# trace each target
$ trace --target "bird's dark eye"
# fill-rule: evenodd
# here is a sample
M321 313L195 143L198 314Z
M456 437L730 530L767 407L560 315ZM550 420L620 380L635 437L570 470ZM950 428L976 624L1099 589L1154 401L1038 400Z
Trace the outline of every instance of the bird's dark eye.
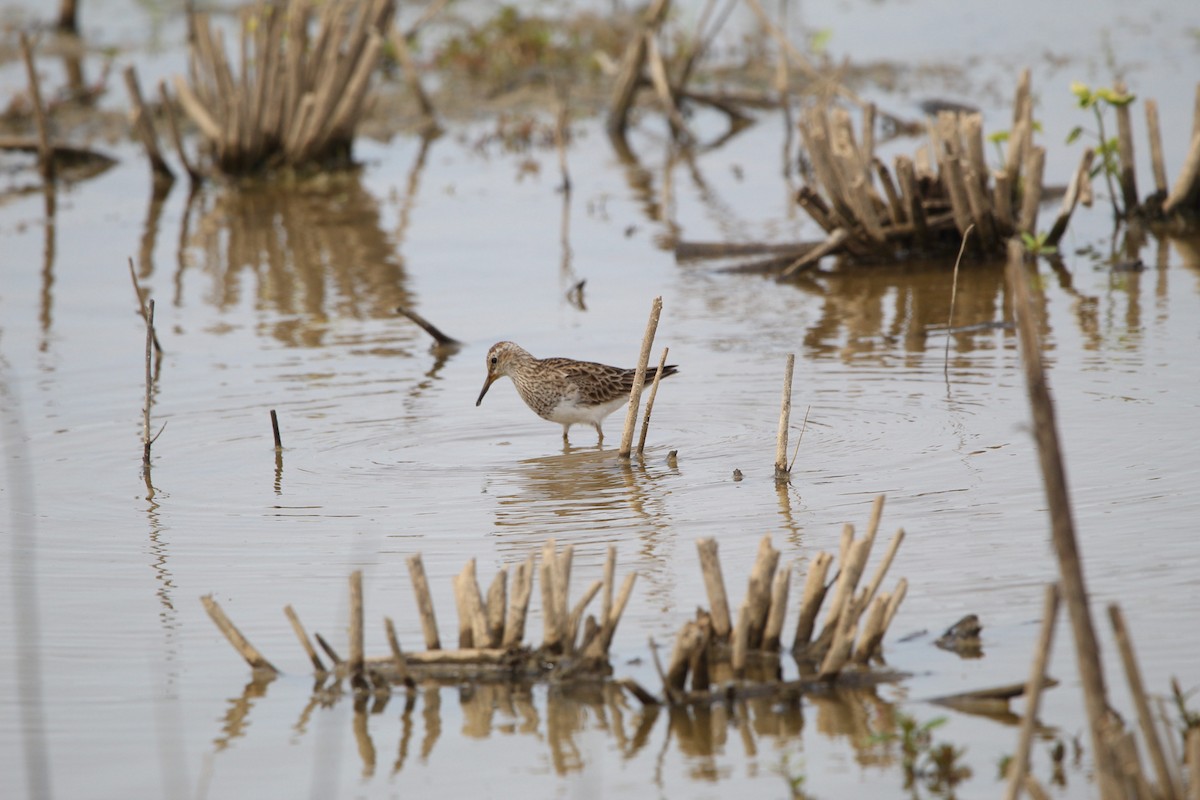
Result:
M491 356L490 363L495 366L498 362L498 361L497 357L493 356L492 358Z

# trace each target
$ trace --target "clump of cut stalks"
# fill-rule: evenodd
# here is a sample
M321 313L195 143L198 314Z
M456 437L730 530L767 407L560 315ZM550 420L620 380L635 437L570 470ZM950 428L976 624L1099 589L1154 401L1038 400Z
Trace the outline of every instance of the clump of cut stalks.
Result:
M344 166L350 164L351 146L358 126L367 108L367 93L396 7L395 0L369 0L355 3L341 0L322 5L314 38L309 38L316 6L308 2L264 3L243 17L238 52L241 67L236 72L222 36L214 32L206 14L194 14L187 80L178 75L174 82L178 102L203 135L213 168L227 175L247 175L278 168Z
M743 696L787 696L817 690L830 681L841 680L871 683L896 677L859 670L852 674L847 668L864 667L880 654L881 642L907 591L907 580L901 579L891 593L879 591L904 536L902 528L895 534L866 587L859 587L879 526L884 499L881 495L875 501L865 536L856 539L852 525L846 524L841 539L839 568L831 580L828 575L834 558L823 551L811 559L790 648L802 675L798 681L777 680L792 572L791 566L779 567L780 552L772 547L770 537L763 537L736 620L731 616L715 539L699 539L697 546L710 608L697 610L696 620L687 622L679 632L666 670L658 665L666 703L673 705L701 705ZM658 702L651 694L639 688L633 692L642 702ZM821 610L827 596L831 597L820 625ZM746 680L754 675L764 678L759 681Z
M632 593L637 573L630 572L617 590L615 546L609 547L602 580L595 580L572 606L569 589L574 548L568 545L560 552L551 539L543 546L541 563L537 564L532 554L512 571L511 592L506 567L498 570L484 595L477 580L475 559L471 559L453 582L457 609L457 649L443 648L421 555L410 556L408 563L426 650L406 652L401 649L391 618L383 618L390 654L368 658L364 651L364 619L361 571L350 576L350 615L348 657L344 659L319 632L312 637L331 663L326 665L290 604L284 610L318 678L348 679L354 688L382 690L394 684L411 685L414 680L552 678L556 680L605 678L611 671L607 657L616 628ZM243 636L209 595L202 600L212 620L253 670L273 675L280 671ZM540 646L525 645L525 627L536 574L540 576L543 617L543 637ZM601 594L601 616L584 615L595 595Z

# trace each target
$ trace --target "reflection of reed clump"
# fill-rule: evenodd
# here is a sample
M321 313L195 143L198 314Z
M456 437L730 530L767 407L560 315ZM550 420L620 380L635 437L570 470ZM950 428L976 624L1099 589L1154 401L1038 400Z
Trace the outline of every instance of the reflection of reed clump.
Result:
M287 344L310 346L321 344L323 328L315 324L331 316L359 318L393 317L395 307L408 303L403 267L387 234L381 229L379 204L355 176L343 176L316 185L227 189L215 195L200 217L191 236L192 257L214 279L209 297L223 310L240 302L245 270L253 273L256 303L283 315L302 315L302 319L281 319L273 323L273 334Z

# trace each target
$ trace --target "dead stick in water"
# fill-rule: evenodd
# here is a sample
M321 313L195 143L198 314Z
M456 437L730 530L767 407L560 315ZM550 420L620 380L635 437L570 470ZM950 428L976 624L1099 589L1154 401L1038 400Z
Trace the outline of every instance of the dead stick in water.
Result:
M439 329L415 311L404 306L400 306L395 310L412 321L428 333L440 347L457 347L461 345L461 342L445 334Z
M165 80L158 83L160 100L168 123L168 130L173 145L180 160L189 176L192 188L198 187L203 181L204 176L192 162L184 147L181 133L174 105L171 100Z
M744 678L749 644L750 619L751 613L749 603L749 597L739 608L737 623L732 634L733 641L732 648L731 664L735 678L740 680Z
M1037 216L1042 193L1042 185L1046 153L1044 147L1032 147L1030 151L1023 186L1024 190L1018 224L1018 233L1027 233L1031 236L1036 237Z
M174 174L163 157L149 112L144 103L135 67L129 66L122 72L133 107L133 124L136 134L143 144L152 167L156 182L161 181L168 184L174 181Z
M618 593L611 612L602 623L601 630L589 648L587 655L591 657L606 657L621 617L630 597L637 573L632 571L626 577Z
M784 482L788 480L790 474L788 469L787 458L788 431L790 419L792 386L795 360L795 354L789 353L786 358L784 380L782 392L780 414L777 432L776 453L774 474L776 482Z
M732 628L727 598L718 553L718 542L712 538L698 539L696 544L699 556L701 569L712 615L713 633L717 638L723 641L728 639Z
M27 35L22 31L19 37L22 56L26 68L38 137L39 169L44 180L49 181L54 180L55 170L54 154L50 142L46 117L40 89L40 84Z
M486 648L489 637L487 619L479 586L476 573L476 559L470 559L464 568L462 585L467 609L471 625L472 637L476 647Z
M857 645L853 650L852 661L858 664L866 664L878 646L883 634L883 622L886 616L888 595L884 593L874 599Z
M500 568L495 575L487 593L485 609L485 614L487 625L487 639L486 648L499 648L503 642L507 595L507 572L506 568Z
M666 360L669 352L669 348L664 348L655 374L647 400L642 422L637 450L639 455L643 455L652 410L660 382L663 375Z
M543 647L549 650L558 648L561 643L560 638L560 626L557 619L556 586L555 564L556 558L554 539L548 539L543 547L540 568L542 609L543 613Z
M514 574L513 587L510 599L502 644L504 648L516 647L520 645L524 634L525 620L532 589L532 578L534 567L534 558L531 553L525 562L518 565Z
M151 448L153 441L150 434L150 419L152 396L152 371L151 367L154 332L154 322L155 301L152 299L147 302L145 317L146 327L145 359L145 393L143 415L143 469L148 470L150 466Z
M565 640L567 647L567 652L575 652L576 643L579 627L587 606L601 590L604 583L600 580L596 580L589 587L568 615Z
M1086 147L1079 166L1073 176L1064 195L1059 213L1045 240L1046 245L1056 245L1064 235L1071 216L1081 198L1085 192L1090 179L1091 166L1095 155L1094 149Z
M607 619L612 609L615 578L616 556L616 546L609 544L603 574L603 590L600 620Z
M284 613L288 618L295 633L314 668L317 673L321 674L326 672L324 665L309 639L303 626L298 616L290 604L284 608Z
M619 457L629 459L631 452L633 435L636 422L641 391L644 384L649 358L662 308L662 300L661 296L654 299L643 339L641 351L632 386L619 453Z
M1036 726L1036 721L1054 634L1059 600L1057 584L1049 584L1046 588L1041 632L1026 691L1027 700L1016 751L1009 764L1005 800L1017 800L1028 771L1030 750Z
M1193 135L1185 160L1184 165L1176 179L1168 196L1163 205L1164 214L1171 214L1178 207L1185 203L1200 190L1200 130ZM1197 110L1200 111L1200 103Z
M206 610L212 620L234 648L253 669L264 670L277 675L279 671L251 644L231 621L211 595L205 595L200 598Z
M344 663L343 659L340 656L322 635L318 632L314 632L314 638L323 651L328 655L335 667Z
M793 651L798 651L808 646L819 610L828 588L825 582L829 567L832 562L832 556L824 552L819 552L810 563L794 636Z
M350 591L349 657L349 668L352 682L362 683L364 679L363 673L364 663L364 617L362 587L362 570L355 570L349 577Z
M563 643L565 652L570 652L571 643L567 638L570 608L569 601L569 591L571 570L573 559L574 545L567 545L561 554L556 555L552 564L554 572L554 596L556 621L559 629L559 640Z
M441 649L435 614L428 583L422 559L420 554L415 554L406 559L416 599L425 642L426 649L431 651Z
M1136 181L1131 114L1128 102L1118 103L1115 109L1118 133L1119 179L1122 192L1125 214L1132 214L1139 204ZM1127 95L1128 89L1124 82L1118 80L1113 87L1118 95Z
M1153 176L1155 181L1156 193L1165 196L1168 188L1163 150L1159 114L1156 99L1150 98L1144 102Z
M947 329L944 356L944 376L948 381L948 358L951 336L950 332L953 328L953 316L955 307L959 269L961 261L970 234L974 227L973 223L963 233L957 258L954 266L952 278L952 289L947 324Z
M1101 799L1108 800L1119 795L1119 781L1104 734L1109 722L1109 710L1097 639L1090 615L1081 559L1075 535L1072 512L1057 430L1054 408L1042 363L1040 343L1026 276L1023 249L1018 240L1010 240L1008 246L1007 280L1013 294L1022 359L1032 413L1042 475L1051 517L1052 538L1060 570L1062 591L1071 618L1080 675L1090 727Z
M863 613L877 593L896 554L905 536L905 531L901 527L891 541L870 582L864 592L858 610L859 614Z
M1164 753L1153 718L1142 678L1124 616L1119 607L1114 603L1108 605L1108 612L1143 735L1144 740L1159 782L1157 795L1166 798L1174 798L1180 796Z
M275 450L278 451L282 450L281 437L277 414L275 409L271 409L270 414Z
M412 679L408 676L407 661L401 649L393 620L385 615L384 620L386 634L399 680L409 686L413 684Z
M764 535L760 541L757 556L748 583L745 603L749 610L749 628L747 634L747 646L751 649L760 649L769 611L773 578L781 553L773 547L769 535Z
M147 320L146 300L141 289L135 270L133 259L129 257L128 262L131 277L139 305L139 315L149 324ZM162 348L157 336L156 331L152 330L152 335L153 343L157 357L161 357L162 353Z
M771 589L769 610L763 635L761 649L774 652L779 649L781 634L786 617L787 603L790 587L792 571L790 565L776 571Z

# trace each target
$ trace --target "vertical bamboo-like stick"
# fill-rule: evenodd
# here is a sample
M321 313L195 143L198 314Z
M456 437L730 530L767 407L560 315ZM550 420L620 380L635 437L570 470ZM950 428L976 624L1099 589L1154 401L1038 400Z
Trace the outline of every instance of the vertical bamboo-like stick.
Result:
M1046 245L1056 245L1065 232L1071 216L1083 192L1086 185L1090 180L1090 172L1095 153L1092 148L1086 148L1084 152L1079 166L1073 175L1063 199L1059 214L1046 237Z
M776 572L771 589L770 606L763 635L762 650L775 651L779 649L782 629L786 618L788 596L790 588L792 570L789 565Z
M1151 97L1144 102L1149 144L1151 155L1152 169L1157 193L1165 195L1168 189L1157 101Z
M290 604L283 609L301 645L313 666L316 673L321 674L326 672L324 665L312 644L298 616Z
M751 571L747 589L745 604L749 611L749 628L747 632L747 646L751 649L760 649L771 600L772 579L780 557L780 551L773 548L769 535L765 535L760 541L757 557Z
M49 181L53 180L55 172L54 154L49 139L48 125L40 89L40 84L28 37L22 30L19 36L20 46L29 84L30 97L33 107L35 124L37 128L39 169L44 180Z
M631 391L619 453L620 458L630 458L633 435L636 422L641 391L644 384L649 358L662 308L662 297L656 297L653 303L646 329Z
M749 638L751 610L748 597L739 608L737 624L733 631L733 636L731 664L734 675L737 679L745 678L745 671L749 646Z
M145 305L146 338L145 347L145 391L143 415L143 467L147 475L150 468L151 449L153 441L150 431L150 420L152 397L152 353L154 338L154 323L155 301L151 298Z
M436 618L423 562L420 554L415 554L406 559L415 594L426 647L429 650L440 650L441 646L437 628Z
M1128 103L1118 104L1115 110L1117 119L1119 166L1119 180L1123 197L1123 203L1126 214L1132 213L1139 206L1135 169L1131 112ZM1124 81L1117 81L1114 85L1114 90L1120 95L1126 95L1128 90Z
M1027 699L1025 713L1022 719L1017 749L1009 764L1005 800L1017 800L1028 771L1029 754L1035 729L1042 690L1045 684L1045 674L1050 655L1057 615L1059 599L1057 584L1049 584L1046 588L1041 632L1025 694Z
M1061 588L1071 618L1079 669L1091 731L1100 795L1105 800L1118 797L1118 781L1103 732L1108 713L1105 685L1097 641L1087 602L1086 585L1074 530L1070 500L1059 443L1054 410L1042 363L1040 343L1026 276L1022 245L1011 239L1008 245L1007 279L1014 297L1022 359L1031 407L1042 475L1050 511L1053 544L1060 567Z
M1014 222L1012 200L1012 186L1005 171L994 171L993 176L994 181L993 196L993 206L996 223L1000 233L1005 236L1013 235L1014 231Z
M501 646L504 636L504 630L507 594L507 572L506 568L500 568L495 575L487 593L485 612L487 627L487 647L494 648Z
M565 649L569 654L571 642L567 641L570 611L569 596L570 579L574 548L573 545L567 545L562 553L556 556L553 564L555 579L555 610L556 620L559 627L559 639L563 644Z
M361 570L355 570L349 577L350 593L349 652L349 669L352 679L361 681L363 677L364 661L364 620L362 574Z
M789 353L786 358L784 378L779 421L777 431L776 454L774 468L775 481L780 482L787 482L789 475L787 462L788 436L795 354Z
M796 627L793 648L794 652L803 649L809 644L816 619L827 590L825 581L832 558L828 553L819 552L810 563Z
M1042 193L1042 185L1045 162L1045 149L1041 147L1032 147L1029 154L1028 163L1025 168L1024 187L1018 226L1018 231L1036 236L1037 215Z
M400 682L411 685L412 681L408 674L407 662L401 649L393 620L384 616L385 631L395 666L398 678Z
M653 406L664 369L666 360L669 352L669 348L664 348L648 395L640 432L637 450L639 456L643 454L648 431L649 423Z
M173 181L175 176L163 157L149 112L144 103L135 67L129 66L122 72L133 106L134 128L146 151L156 179L168 182Z
M853 650L852 662L859 664L866 664L880 643L884 632L883 625L886 615L888 597L886 593L874 599L865 623L857 647Z
M616 546L609 544L603 574L603 581L601 613L600 617L601 621L606 620L611 613L615 580L616 554Z
M888 602L886 614L883 625L885 635L887 630L890 626L906 594L907 588L907 579L901 578L898 582L896 588L890 596Z
M1200 774L1200 728L1193 727L1187 731L1185 745L1185 759L1190 777L1189 786L1189 800L1200 800Z
M602 623L600 632L589 646L586 655L590 657L606 657L614 635L621 617L631 595L637 572L631 572L626 577L618 593L611 612Z
M270 409L269 413L271 422L275 450L278 451L282 450L281 436L276 409Z
M876 158L873 163L877 177L886 197L890 223L894 226L905 224L908 218L906 205L897 189L891 173L887 167L880 159Z
M561 626L557 617L558 607L556 599L557 594L555 568L556 556L554 540L549 538L543 546L540 568L542 609L543 609L543 647L549 650L557 649L561 644Z
M864 612L876 595L905 536L905 531L901 528L896 533L890 543L872 578L864 592L862 600L857 604L860 615Z
M1193 136L1182 168L1167 198L1163 204L1163 210L1165 214L1171 214L1179 206L1195 195L1200 189L1200 131L1196 131Z
M460 584L471 627L472 638L475 647L483 648L488 646L489 632L486 613L477 578L476 567L476 561L473 557L467 563L460 577Z
M713 634L720 640L727 640L732 628L727 598L718 553L718 544L714 538L698 539L696 544L713 622Z
M1118 606L1114 603L1108 605L1108 612L1143 735L1158 781L1158 796L1170 800L1179 796L1172 772L1168 766L1153 718L1137 660L1123 614Z
M912 223L915 237L919 242L928 239L928 227L912 161L907 156L896 156L894 163L902 197L904 201L907 214Z
M203 595L201 599L206 611L218 628L234 648L253 669L266 671L277 674L278 670L251 644L225 614L217 602L209 595Z
M514 583L512 595L509 605L502 644L506 648L518 647L522 642L529 601L531 596L535 563L532 552L525 562L518 565L514 577Z
M588 588L568 615L565 637L565 649L567 653L575 653L580 622L583 618L587 606L601 589L603 584L602 580L596 580Z

